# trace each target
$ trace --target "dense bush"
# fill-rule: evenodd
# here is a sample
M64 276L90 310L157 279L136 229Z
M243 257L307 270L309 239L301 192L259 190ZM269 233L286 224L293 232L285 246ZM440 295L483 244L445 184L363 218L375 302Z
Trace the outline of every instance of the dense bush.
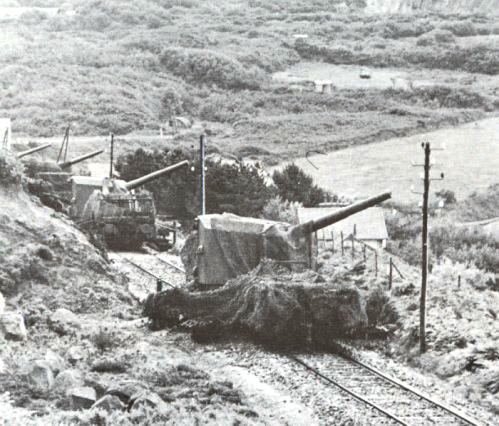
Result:
M488 187L486 191L473 193L466 199L460 202L457 208L457 212L461 220L470 221L476 221L490 219L498 216L499 208L499 182Z
M223 88L240 90L249 89L258 89L263 81L263 74L256 67L250 68L246 68L238 61L222 54L210 50L202 49L168 48L162 52L161 58L161 62L166 69L174 74L189 80L193 83L215 85Z
M430 250L432 262L447 259L456 262L472 265L485 271L499 273L499 241L485 232L480 227L458 226L450 222L440 221L431 227L429 234ZM419 264L421 260L421 225L420 214L416 212L403 212L395 216L387 215L387 226L390 239L388 245L388 250L400 256L412 264Z
M206 208L208 213L232 212L240 215L258 217L262 212L264 206L273 195L273 191L266 183L265 178L260 169L252 166L238 163L226 164L219 162L206 161ZM200 184L198 166L192 166L193 170L188 168L156 180L146 185L146 189L152 191L159 212L171 215L178 219L191 219L199 213L200 199ZM196 160L196 153L183 151L178 149L171 150L167 148L162 151L148 151L141 149L119 157L116 167L124 180L131 180L151 172L186 159L190 160L194 165Z
M456 36L462 37L466 37L473 36L477 35L477 30L474 24L467 20L462 20L456 21L445 22L439 26L441 29L449 31Z
M271 220L289 223L292 224L298 224L298 208L301 206L300 203L295 202L291 202L284 200L277 196L270 199L265 205L263 209L262 216L264 218Z
M313 178L307 174L295 164L289 164L281 171L275 171L273 175L273 180L276 187L278 195L284 200L292 201L301 203L306 207L314 206L324 201L326 195L324 190L323 190L313 183Z
M442 189L442 190L436 192L435 195L444 201L446 205L451 205L456 203L456 197L454 192L455 191Z

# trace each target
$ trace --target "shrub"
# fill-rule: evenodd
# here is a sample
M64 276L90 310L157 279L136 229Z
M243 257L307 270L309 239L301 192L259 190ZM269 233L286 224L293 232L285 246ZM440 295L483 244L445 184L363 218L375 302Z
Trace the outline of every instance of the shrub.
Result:
M440 28L460 37L473 36L477 35L477 30L475 26L472 22L463 20L465 21L456 21L446 22L441 25L440 24Z
M107 330L107 328L100 328L98 332L93 335L91 339L96 348L102 351L106 351L114 348L120 344L119 340L115 333L111 331Z
M300 203L295 202L291 202L284 200L277 196L272 198L267 202L263 208L262 217L271 220L289 223L292 224L298 224L297 214L297 210L300 206Z
M195 83L213 84L223 88L240 90L245 89L259 89L263 79L263 74L256 68L246 68L238 61L222 54L210 50L202 49L168 48L163 51L161 58L161 63L168 70L176 75L183 77Z
M445 203L447 205L455 204L457 200L456 199L454 191L448 190L443 189L435 193L436 196L442 199Z
M306 207L314 206L325 200L325 191L313 184L313 179L295 164L290 164L281 171L275 171L273 175L273 182L277 189L277 193L283 200L294 201L301 203Z
M444 30L435 30L430 33L430 35L434 38L436 42L443 43L455 43L456 39L452 32Z
M0 150L0 185L8 187L21 185L20 184L22 180L23 174L24 169L22 164L16 157L16 156L4 150Z

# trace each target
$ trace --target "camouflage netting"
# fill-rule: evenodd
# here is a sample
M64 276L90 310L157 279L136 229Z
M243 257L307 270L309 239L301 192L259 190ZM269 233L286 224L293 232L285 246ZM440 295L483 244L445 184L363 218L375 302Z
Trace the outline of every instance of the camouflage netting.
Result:
M144 314L152 320L154 325L160 328L181 323L192 328L194 337L206 340L226 334L236 334L249 336L257 341L278 346L288 346L312 344L328 345L335 337L351 335L367 327L367 318L363 302L359 292L354 286L339 283L327 282L314 272L293 273L284 267L272 261L264 260L260 265L249 273L231 280L221 288L212 291L192 292L182 289L173 289L150 295L145 302Z

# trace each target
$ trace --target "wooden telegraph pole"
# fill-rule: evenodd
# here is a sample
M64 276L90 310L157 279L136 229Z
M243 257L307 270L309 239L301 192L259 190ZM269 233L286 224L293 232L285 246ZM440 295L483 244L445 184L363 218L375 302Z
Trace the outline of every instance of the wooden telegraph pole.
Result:
M114 153L114 135L112 132L111 136L110 149L110 165L109 178L112 179L113 177L113 171Z
M430 142L424 142L422 146L424 150L424 165L423 163L424 172L422 177L424 184L422 210L422 274L421 283L420 306L420 352L423 353L426 351L426 298L428 274L428 225L429 199L430 181L434 180L440 180L444 178L443 172L439 179L434 179L430 178L431 163L430 162L431 151ZM413 166L422 166L417 164L413 164Z
M201 196L201 203L200 210L201 215L206 215L206 198L205 175L205 136L201 134L200 139L200 182L201 186L200 190Z
M420 352L424 353L426 350L426 296L428 269L428 203L430 179L429 173L430 169L430 155L431 151L429 141L424 144L424 154L425 158L424 165L424 176L423 209L422 244L422 276L420 302Z

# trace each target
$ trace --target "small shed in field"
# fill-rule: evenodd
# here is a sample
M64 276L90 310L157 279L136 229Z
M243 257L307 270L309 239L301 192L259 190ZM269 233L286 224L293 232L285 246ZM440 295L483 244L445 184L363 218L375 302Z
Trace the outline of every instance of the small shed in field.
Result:
M96 190L101 190L103 186L103 178L99 178L90 176L74 176L71 178L72 186L71 215L74 218L79 218L82 216L85 205L91 194Z
M314 80L315 92L325 94L331 94L333 84L331 80Z
M330 240L333 234L334 241L340 241L341 233L345 239L351 236L355 231L355 238L367 244L376 249L385 248L388 236L383 209L378 207L372 207L359 212L339 222L333 224L319 231L317 236L319 240ZM334 212L345 206L333 206L327 207L323 207L301 208L298 209L298 217L299 223L303 223L309 220L318 218Z
M0 148L9 149L10 149L11 137L11 122L10 118L0 118Z

